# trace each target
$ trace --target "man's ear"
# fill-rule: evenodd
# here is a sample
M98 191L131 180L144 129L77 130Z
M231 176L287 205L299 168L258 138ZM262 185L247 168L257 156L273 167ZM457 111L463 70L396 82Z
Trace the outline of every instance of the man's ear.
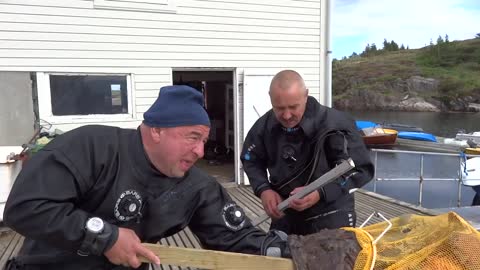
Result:
M161 136L164 132L164 129L162 128L151 127L150 130L150 134L153 141L156 142L160 141Z
M306 95L307 96L308 96L309 90L307 87L305 91Z

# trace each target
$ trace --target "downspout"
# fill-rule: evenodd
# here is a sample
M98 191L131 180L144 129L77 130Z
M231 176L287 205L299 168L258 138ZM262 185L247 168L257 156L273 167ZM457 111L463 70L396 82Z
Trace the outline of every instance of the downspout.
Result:
M332 5L331 0L321 0L320 21L320 72L319 76L320 82L320 102L324 105L330 107L332 106L332 71L331 54L332 54L330 41L331 39L331 11Z

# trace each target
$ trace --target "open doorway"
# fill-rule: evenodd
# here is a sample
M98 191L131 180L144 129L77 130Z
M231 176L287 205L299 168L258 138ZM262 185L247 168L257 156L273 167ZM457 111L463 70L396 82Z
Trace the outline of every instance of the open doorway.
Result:
M205 155L203 159L198 161L196 165L205 170L211 175L215 177L222 183L235 181L234 150L234 117L233 94L234 71L210 71L174 70L172 73L174 85L188 85L203 93L205 101L205 107L211 122L211 126L209 139L205 147Z

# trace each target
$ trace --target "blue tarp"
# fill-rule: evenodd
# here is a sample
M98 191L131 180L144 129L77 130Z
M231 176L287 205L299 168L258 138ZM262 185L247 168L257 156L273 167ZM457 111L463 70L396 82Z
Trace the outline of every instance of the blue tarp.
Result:
M397 137L398 135L398 138L415 140L426 141L437 142L437 141L434 135L427 133L421 132L417 132L399 131Z
M363 121L359 120L361 121L355 121L356 123L357 129L360 130L366 128L375 127L379 124L369 121Z

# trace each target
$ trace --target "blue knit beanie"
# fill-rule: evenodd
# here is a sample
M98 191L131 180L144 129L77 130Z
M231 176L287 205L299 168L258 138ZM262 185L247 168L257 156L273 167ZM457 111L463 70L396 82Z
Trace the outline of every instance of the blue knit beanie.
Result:
M151 127L171 127L186 126L201 125L210 126L210 121L208 115L203 106L204 104L203 96L201 92L191 87L184 85L174 85L172 86L166 86L161 88L158 98L148 110L143 114L144 118L143 123Z

